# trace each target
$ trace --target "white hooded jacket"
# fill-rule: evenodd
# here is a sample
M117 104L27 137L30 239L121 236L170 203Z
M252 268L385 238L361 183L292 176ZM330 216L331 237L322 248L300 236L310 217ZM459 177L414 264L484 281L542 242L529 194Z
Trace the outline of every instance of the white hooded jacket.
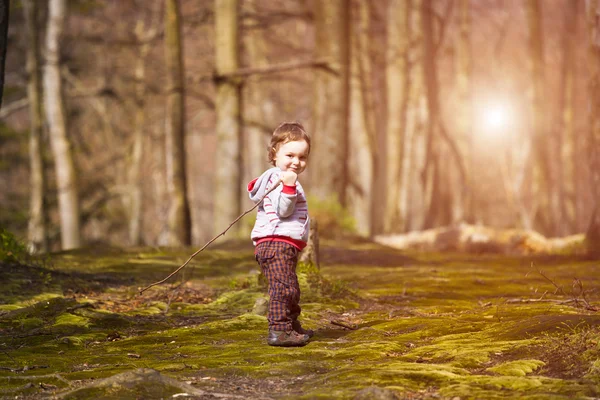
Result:
M280 185L265 197L264 201L257 207L257 218L251 236L254 243L263 238L272 237L278 237L289 238L295 241L307 242L310 223L306 198L301 183L296 181L295 191L291 187ZM276 166L266 171L258 178L248 184L249 198L256 203L262 199L265 194L280 178L282 170Z

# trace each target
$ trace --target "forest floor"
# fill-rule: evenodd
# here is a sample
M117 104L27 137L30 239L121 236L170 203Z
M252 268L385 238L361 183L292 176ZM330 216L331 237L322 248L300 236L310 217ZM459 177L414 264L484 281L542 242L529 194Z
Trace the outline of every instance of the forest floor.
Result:
M195 249L138 248L134 249L94 248L58 253L26 265L0 263L0 397L13 399L46 398L87 399L113 398L286 399L338 398L343 399L564 399L600 398L600 273L597 261L565 257L513 257L487 255L404 252L368 242L339 244L324 242L321 249L321 270L304 267L298 271L302 289L303 325L316 330L316 336L303 348L277 348L266 345L267 322L264 313L265 291L248 241L219 243L201 253L176 277L139 295L140 289L164 277L184 262Z

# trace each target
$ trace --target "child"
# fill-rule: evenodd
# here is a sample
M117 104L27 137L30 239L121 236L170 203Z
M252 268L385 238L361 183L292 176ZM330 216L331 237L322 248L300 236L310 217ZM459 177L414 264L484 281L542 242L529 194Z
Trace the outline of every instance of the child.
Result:
M258 208L256 222L250 235L255 245L255 257L268 281L270 300L268 314L269 332L267 341L270 346L304 346L314 334L313 330L304 330L298 320L301 310L299 305L300 291L296 270L298 254L306 245L309 231L309 221L306 197L297 177L305 170L310 149L310 138L300 123L281 123L273 133L269 147L268 160L274 166L248 184L248 190L251 201L259 202L276 183L276 188L268 194Z

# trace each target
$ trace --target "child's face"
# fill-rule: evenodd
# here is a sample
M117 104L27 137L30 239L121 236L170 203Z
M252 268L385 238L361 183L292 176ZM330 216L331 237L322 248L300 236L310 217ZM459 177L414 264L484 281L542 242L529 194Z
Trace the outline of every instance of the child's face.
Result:
M303 140L291 141L282 144L276 152L274 159L275 165L283 171L289 170L294 172L298 175L303 172L307 165L309 146L307 142Z

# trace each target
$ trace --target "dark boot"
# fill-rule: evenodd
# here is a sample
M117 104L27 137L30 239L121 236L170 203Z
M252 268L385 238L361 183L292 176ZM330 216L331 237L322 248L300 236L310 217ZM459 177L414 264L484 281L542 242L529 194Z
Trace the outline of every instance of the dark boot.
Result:
M301 325L301 324L298 320L294 320L293 322L292 320L292 330L296 332L303 335L307 335L311 339L314 335L314 331L309 329L304 329Z
M309 336L304 334L300 334L294 331L276 331L270 330L267 339L267 343L272 346L293 347L297 347L306 345L309 340Z

